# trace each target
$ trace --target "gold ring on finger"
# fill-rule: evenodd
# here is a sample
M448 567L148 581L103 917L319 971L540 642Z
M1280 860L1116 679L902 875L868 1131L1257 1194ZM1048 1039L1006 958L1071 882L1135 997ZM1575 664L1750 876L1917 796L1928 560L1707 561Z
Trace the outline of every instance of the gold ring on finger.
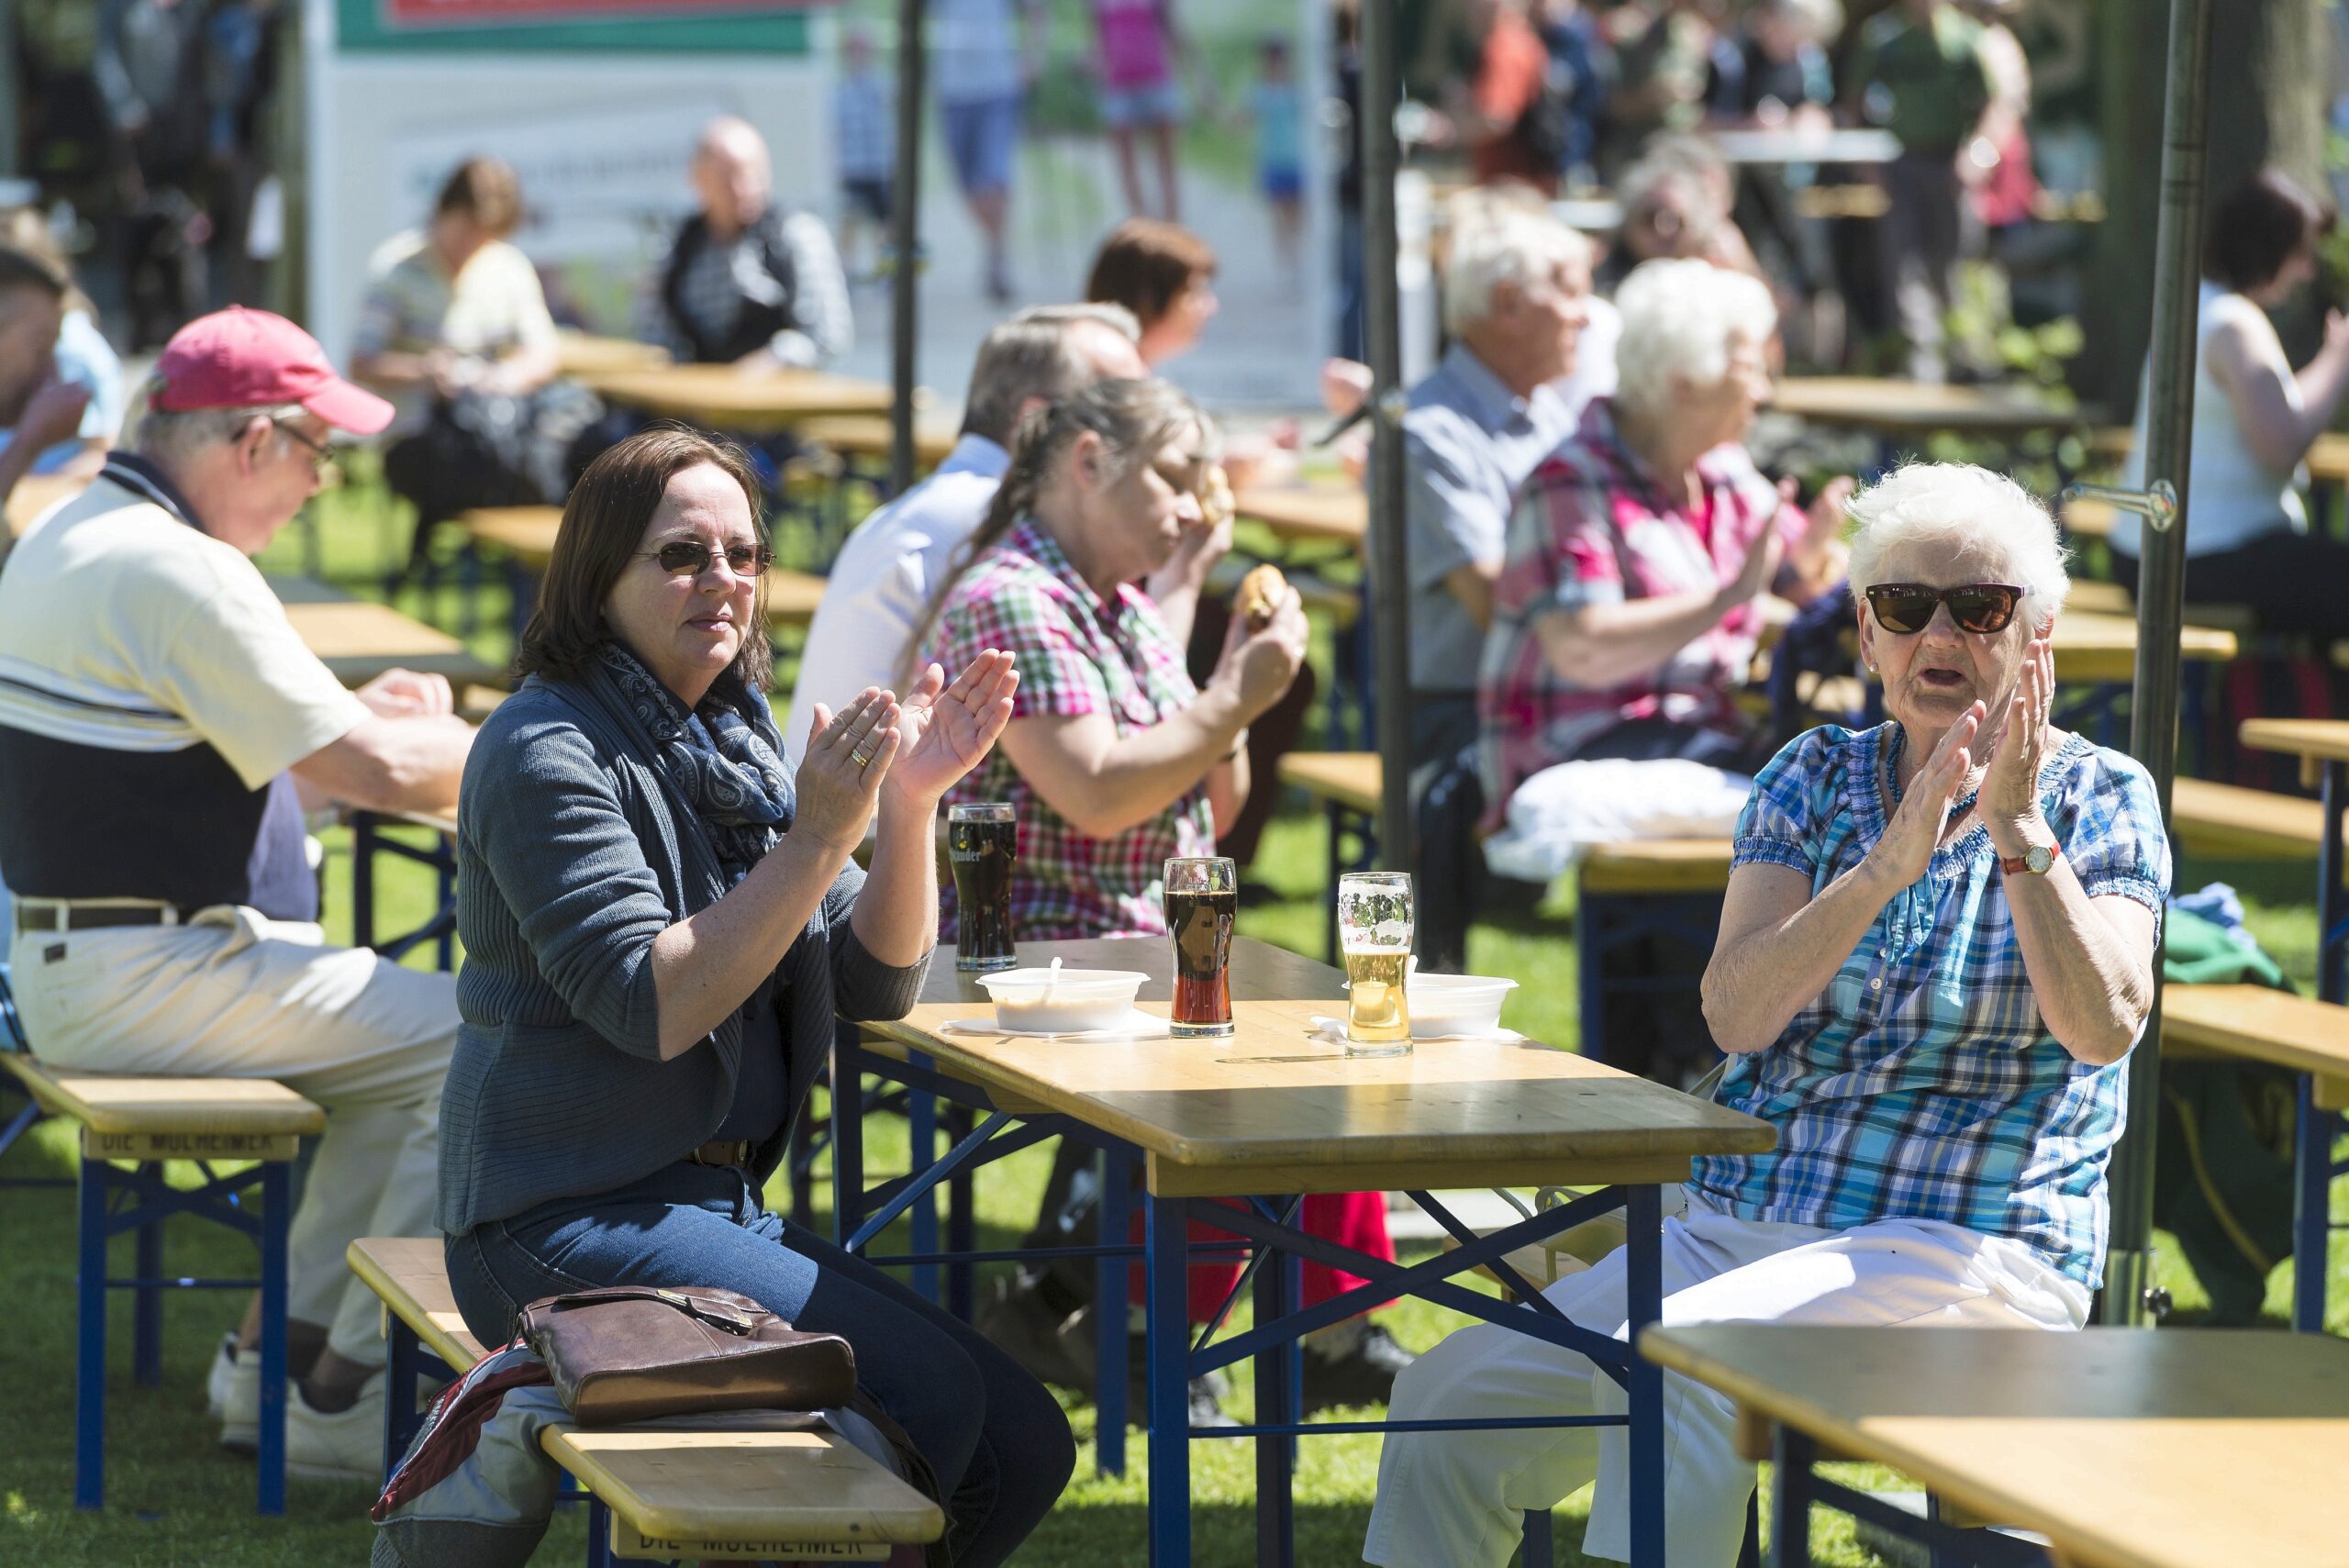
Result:
M852 760L861 770L868 766L874 759L874 752L860 746L858 749L852 752Z

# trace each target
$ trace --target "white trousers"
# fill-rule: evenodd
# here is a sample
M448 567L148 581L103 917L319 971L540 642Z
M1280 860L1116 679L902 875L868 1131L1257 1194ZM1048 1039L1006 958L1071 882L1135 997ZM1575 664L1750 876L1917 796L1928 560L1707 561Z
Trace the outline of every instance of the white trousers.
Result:
M330 1326L329 1348L353 1362L382 1358L379 1303L348 1271L344 1250L358 1236L434 1236L438 1109L459 1020L452 975L403 969L365 950L325 947L317 925L272 922L251 908L221 906L200 911L189 925L17 933L10 951L14 985L33 1051L48 1063L98 1071L276 1078L328 1111L289 1234L289 1315L294 1321Z
M1693 1202L1685 1215L1664 1221L1662 1251L1664 1323L1754 1321L1849 1325L2073 1329L2085 1321L2088 1295L2016 1243L1936 1222L1889 1220L1842 1231L1738 1220ZM1613 1427L1387 1434L1364 1557L1384 1568L1503 1568L1520 1539L1525 1510L1548 1508L1597 1480L1584 1554L1628 1561L1628 1431ZM1489 1323L1457 1330L1397 1377L1389 1412L1398 1421L1624 1413L1624 1390L1581 1355ZM1670 1373L1664 1378L1667 1561L1668 1568L1731 1568L1737 1556L1756 1468L1734 1452L1734 1407L1714 1392ZM1544 1296L1578 1324L1626 1336L1625 1251L1619 1250L1593 1268L1560 1280Z

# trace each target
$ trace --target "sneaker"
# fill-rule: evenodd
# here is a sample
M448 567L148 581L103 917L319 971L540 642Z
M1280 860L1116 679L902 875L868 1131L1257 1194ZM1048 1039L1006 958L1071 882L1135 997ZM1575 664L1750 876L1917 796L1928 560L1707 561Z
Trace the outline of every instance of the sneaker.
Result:
M298 1384L290 1388L285 1419L289 1473L306 1478L380 1482L384 1469L384 1379L381 1372L371 1373L349 1408L328 1414L313 1408Z
M1303 1376L1304 1400L1308 1415L1332 1407L1381 1406L1388 1404L1395 1377L1416 1358L1381 1326L1368 1325L1349 1350L1335 1355L1322 1354L1308 1342L1305 1356Z
M221 1418L220 1447L231 1451L247 1454L257 1451L260 1395L260 1359L258 1353L239 1354L232 1336L225 1339L207 1382L207 1412Z

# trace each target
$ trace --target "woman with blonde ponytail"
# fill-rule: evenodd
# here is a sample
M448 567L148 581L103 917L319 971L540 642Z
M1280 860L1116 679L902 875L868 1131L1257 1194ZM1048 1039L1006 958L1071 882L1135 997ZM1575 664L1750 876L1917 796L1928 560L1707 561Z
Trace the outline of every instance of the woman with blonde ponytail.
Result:
M912 644L924 663L973 647L1011 651L1020 676L1012 720L994 753L950 798L1010 802L1018 808L1021 840L1012 895L1015 928L1024 940L1163 933L1162 866L1167 856L1212 854L1217 823L1238 810L1250 787L1243 748L1246 725L1286 693L1304 657L1308 624L1293 590L1261 631L1236 627L1204 688L1186 672L1184 643L1138 583L1160 571L1205 524L1199 496L1212 456L1213 427L1185 394L1161 380L1103 381L1030 417L990 513L937 595ZM942 931L952 932L956 911L946 889Z

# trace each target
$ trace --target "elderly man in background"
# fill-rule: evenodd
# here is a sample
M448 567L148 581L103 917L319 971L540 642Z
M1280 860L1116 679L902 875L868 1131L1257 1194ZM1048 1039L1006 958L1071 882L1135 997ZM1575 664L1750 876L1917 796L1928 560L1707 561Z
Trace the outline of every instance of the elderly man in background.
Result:
M1432 761L1454 756L1476 740L1475 674L1502 564L1513 497L1539 462L1573 431L1576 412L1553 386L1575 372L1579 337L1590 315L1591 254L1586 239L1542 212L1497 205L1465 216L1454 228L1443 284L1443 309L1453 342L1438 368L1410 390L1404 430L1410 606L1413 755Z
M657 317L652 333L695 362L734 364L747 371L822 368L848 350L853 333L848 286L837 247L823 221L810 214L787 211L774 202L770 150L757 129L745 120L729 115L706 126L693 152L691 177L698 210L682 223L658 275L652 303Z
M865 519L841 548L809 630L789 712L785 735L804 748L816 704L841 712L868 685L892 689L898 683L915 626L964 543L978 528L1008 468L1016 430L1025 415L1101 380L1137 378L1145 374L1136 346L1139 332L1131 313L1113 305L1030 307L995 328L983 342L975 361L958 442L935 473ZM1186 550L1173 569L1150 585L1195 602L1206 571Z
M305 800L393 810L449 808L471 740L442 678L394 671L352 694L305 646L250 558L317 493L333 430L373 435L391 421L389 404L337 378L317 344L291 321L233 308L190 323L164 347L133 450L115 452L88 491L43 517L0 571L0 873L18 895L10 963L24 1024L41 1058L70 1069L277 1078L328 1111L291 1231L289 1455L295 1473L376 1477L384 1417L377 1302L345 1269L344 1248L356 1236L431 1235L439 1102L458 1023L453 976L404 969L367 951L325 948L304 832ZM220 1349L211 1383L228 1447L250 1447L259 1418L258 1309Z

